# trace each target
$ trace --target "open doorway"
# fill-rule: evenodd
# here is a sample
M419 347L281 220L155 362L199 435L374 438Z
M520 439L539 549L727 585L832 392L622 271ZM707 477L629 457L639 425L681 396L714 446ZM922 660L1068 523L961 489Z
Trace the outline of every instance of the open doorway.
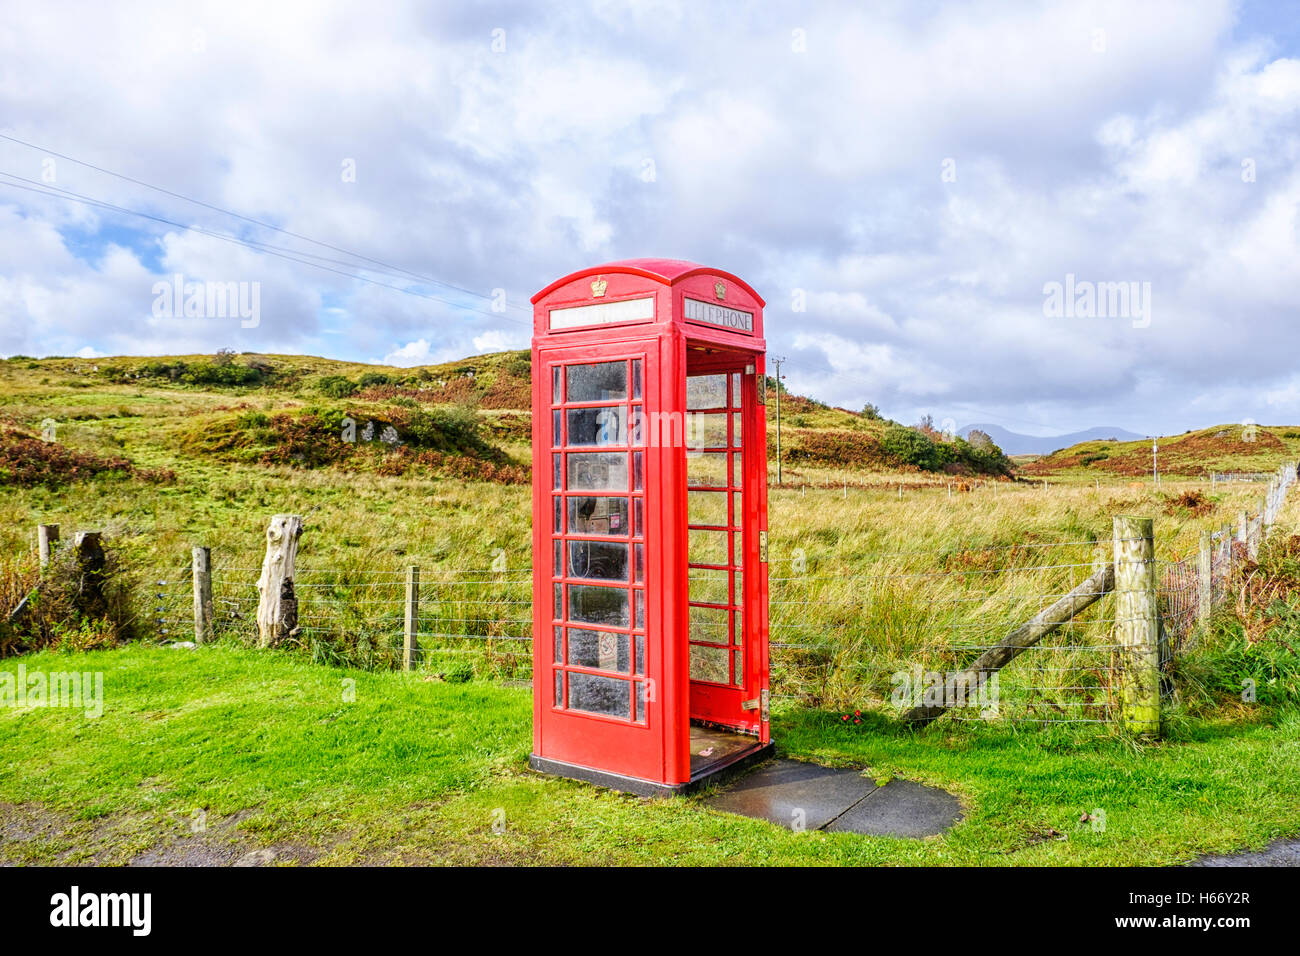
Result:
M688 566L688 614L686 638L689 658L692 778L703 775L742 757L763 744L759 671L761 667L757 582L759 483L764 480L765 462L754 459L752 436L757 425L756 365L752 354L689 347L686 382L686 475Z

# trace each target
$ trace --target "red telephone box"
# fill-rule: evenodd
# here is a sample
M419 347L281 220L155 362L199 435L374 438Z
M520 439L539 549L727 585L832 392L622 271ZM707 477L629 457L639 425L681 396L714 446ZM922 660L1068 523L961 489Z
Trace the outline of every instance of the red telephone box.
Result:
M768 680L766 441L762 299L744 281L730 274L679 260L635 259L579 270L552 283L533 297L534 751L529 763L536 769L646 795L683 792L769 753Z

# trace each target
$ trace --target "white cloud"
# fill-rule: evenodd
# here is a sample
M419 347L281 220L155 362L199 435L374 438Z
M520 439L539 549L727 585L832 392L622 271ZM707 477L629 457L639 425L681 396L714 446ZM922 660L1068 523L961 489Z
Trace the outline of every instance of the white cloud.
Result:
M475 336L472 340L474 348L480 352L493 352L527 348L529 344L529 338L527 334L522 332L510 332L499 330L492 330L481 335Z
M1300 344L1296 209L1300 204L1300 60L1243 26L1251 11L1230 2L888 5L859 10L839 4L592 3L582 6L431 7L397 2L370 18L343 6L216 2L184 9L146 2L79 9L75 17L37 5L9 10L0 37L0 112L12 134L369 256L367 277L422 293L413 296L350 279L364 264L328 262L343 256L55 159L56 184L188 224L231 230L322 258L315 269L186 232L0 187L0 351L33 353L306 350L413 365L528 344L528 296L556 276L603 259L648 255L691 257L740 273L768 298L767 333L794 386L852 407L872 400L890 414L964 418L964 407L1073 427L1104 421L1142 431L1182 425L1186 410L1229 418L1300 415L1289 366ZM194 278L261 282L263 319L258 328L152 318L151 283L176 271ZM1145 331L1120 322L1049 322L1042 317L1042 286L1069 273L1094 281L1151 281L1155 311ZM0 141L0 170L40 181L47 155ZM508 312L492 313L486 297L505 288ZM807 53L791 49L792 27L806 30ZM794 312L794 289L806 290L807 312ZM496 28L505 29L505 52L492 52ZM941 180L943 160L952 159L956 181ZM1242 182L1247 157L1258 176Z
M392 365L402 367L435 364L441 360L432 352L428 339L420 339L397 347L387 353L378 364Z

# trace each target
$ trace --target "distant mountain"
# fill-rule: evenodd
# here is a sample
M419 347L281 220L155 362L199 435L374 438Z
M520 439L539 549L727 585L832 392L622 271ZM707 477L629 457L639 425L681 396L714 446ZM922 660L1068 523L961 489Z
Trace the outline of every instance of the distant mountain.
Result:
M1072 433L1045 437L1020 434L992 424L973 424L960 429L960 433L964 438L973 430L983 431L1008 455L1045 455L1057 450L1085 441L1109 440L1128 441L1140 439L1144 436L1115 427L1096 427Z

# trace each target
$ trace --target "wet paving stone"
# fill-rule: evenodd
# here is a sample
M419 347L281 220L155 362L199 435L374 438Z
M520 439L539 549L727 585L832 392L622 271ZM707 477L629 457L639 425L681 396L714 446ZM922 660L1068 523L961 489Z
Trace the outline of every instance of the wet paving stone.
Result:
M946 791L914 782L895 778L881 787L836 818L825 828L830 832L843 832L900 837L921 838L944 833L961 819L960 804L956 797Z
M951 793L909 781L894 779L881 788L857 770L829 768L793 760L770 760L703 801L710 808L766 821L788 828L917 838L943 833L961 819L960 804Z

